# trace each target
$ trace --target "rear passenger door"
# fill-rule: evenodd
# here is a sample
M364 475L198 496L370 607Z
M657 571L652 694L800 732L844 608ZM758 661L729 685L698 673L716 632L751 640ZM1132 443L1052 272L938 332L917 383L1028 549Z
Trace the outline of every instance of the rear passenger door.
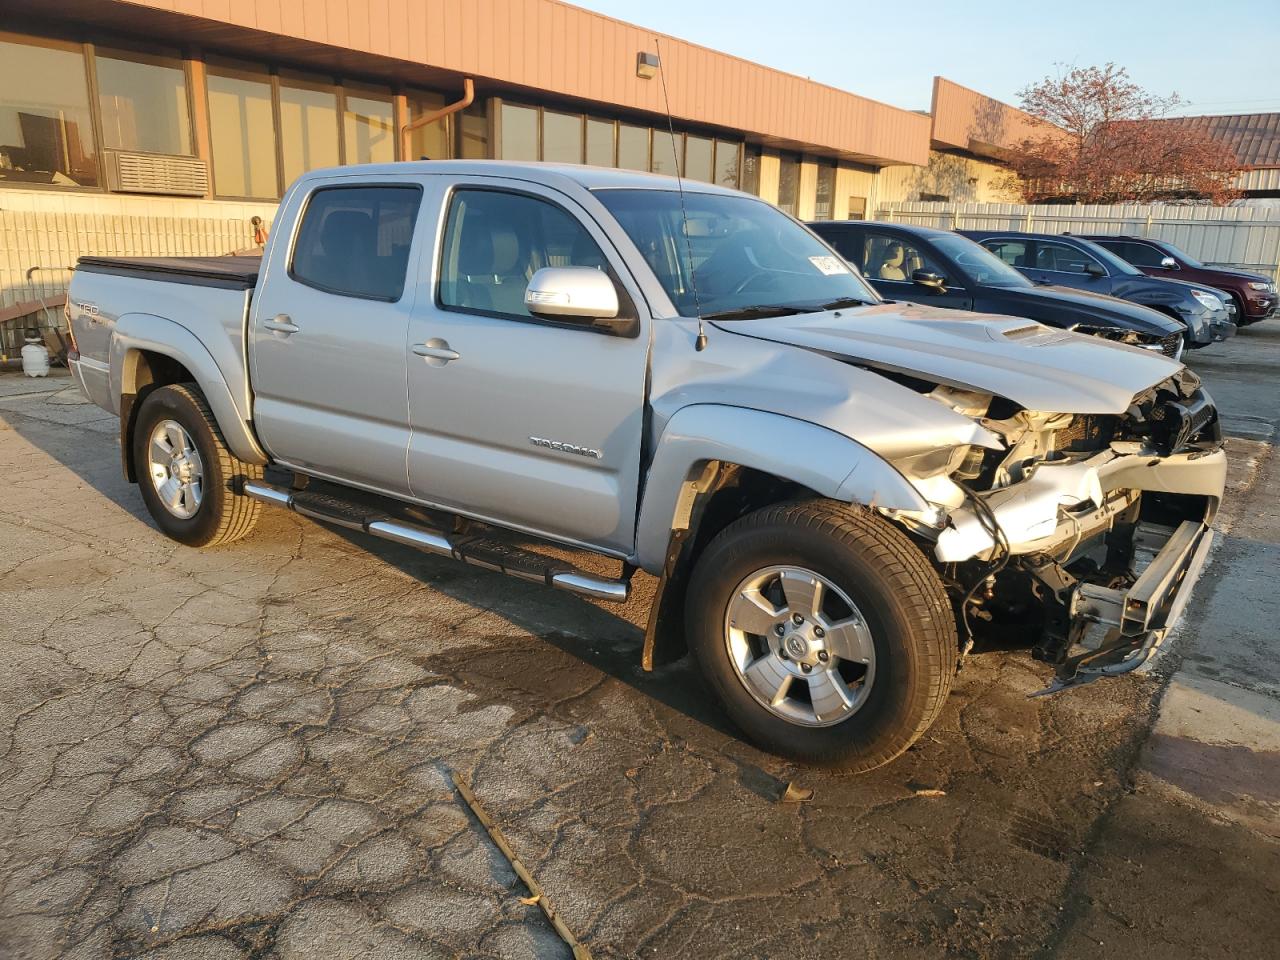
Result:
M472 181L441 178L434 222L441 224L430 297L424 291L411 320L408 386L412 427L408 463L413 496L428 503L523 530L625 554L633 545L644 422L649 319L639 293L608 237L582 207L558 191L531 183L497 178ZM523 307L526 284L539 268L567 266L589 267L609 273L617 289L621 315L637 319L630 336L534 317Z
M417 288L408 272L419 244L416 227L423 193L420 183L393 177L385 184L336 180L290 198L289 204L302 212L290 244L273 244L263 286L256 296L248 338L255 428L267 450L280 462L317 475L396 494L409 492L405 459L410 431L406 393L406 337ZM286 209L281 223L294 222Z

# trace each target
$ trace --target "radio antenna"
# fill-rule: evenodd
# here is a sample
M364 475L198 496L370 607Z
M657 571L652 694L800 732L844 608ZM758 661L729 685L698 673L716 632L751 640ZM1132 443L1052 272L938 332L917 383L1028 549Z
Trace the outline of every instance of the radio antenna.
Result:
M689 268L689 283L694 298L698 327L695 349L700 352L706 348L708 342L694 274L693 254L689 231L689 225L680 160L676 147L673 122L665 76L665 61L661 52L660 40L655 36L654 41L658 54L659 70L671 144L682 217L682 230L684 237Z

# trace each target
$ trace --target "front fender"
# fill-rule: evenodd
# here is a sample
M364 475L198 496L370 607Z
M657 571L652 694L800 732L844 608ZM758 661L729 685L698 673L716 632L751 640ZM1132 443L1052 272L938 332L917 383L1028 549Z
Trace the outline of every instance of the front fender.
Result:
M130 356L137 351L148 351L169 357L183 365L192 375L204 395L230 449L240 459L248 463L266 464L268 459L250 428L238 412L225 376L208 350L193 333L176 322L151 314L132 313L122 315L116 322L109 350L110 383L112 395L118 405L122 396L136 394L138 385L134 382L136 367Z
M662 573L673 528L679 525L679 513L689 507L691 484L709 461L718 461L755 469L805 486L822 496L846 502L903 510L927 510L927 502L893 466L864 446L839 433L807 421L754 409L716 404L698 404L682 408L671 417L655 445L639 513L634 564L654 574Z

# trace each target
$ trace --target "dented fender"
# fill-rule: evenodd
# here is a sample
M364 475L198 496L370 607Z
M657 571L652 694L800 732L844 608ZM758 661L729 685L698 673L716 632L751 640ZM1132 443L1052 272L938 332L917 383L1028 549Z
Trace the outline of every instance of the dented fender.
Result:
M917 511L929 509L925 500L899 471L873 451L842 434L810 422L760 410L717 404L696 404L680 409L669 419L654 448L638 516L636 550L631 562L654 574L662 573L672 530L686 527L693 500L693 484L707 463L718 461L755 469L804 486L834 500L892 509Z

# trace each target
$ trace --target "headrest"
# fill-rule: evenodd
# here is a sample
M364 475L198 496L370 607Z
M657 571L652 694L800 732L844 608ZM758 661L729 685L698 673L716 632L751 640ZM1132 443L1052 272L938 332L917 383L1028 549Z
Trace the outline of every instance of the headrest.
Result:
M340 257L349 256L362 248L367 250L376 244L376 235L372 219L368 212L356 210L335 210L330 212L324 221L320 239L322 248L328 257Z

